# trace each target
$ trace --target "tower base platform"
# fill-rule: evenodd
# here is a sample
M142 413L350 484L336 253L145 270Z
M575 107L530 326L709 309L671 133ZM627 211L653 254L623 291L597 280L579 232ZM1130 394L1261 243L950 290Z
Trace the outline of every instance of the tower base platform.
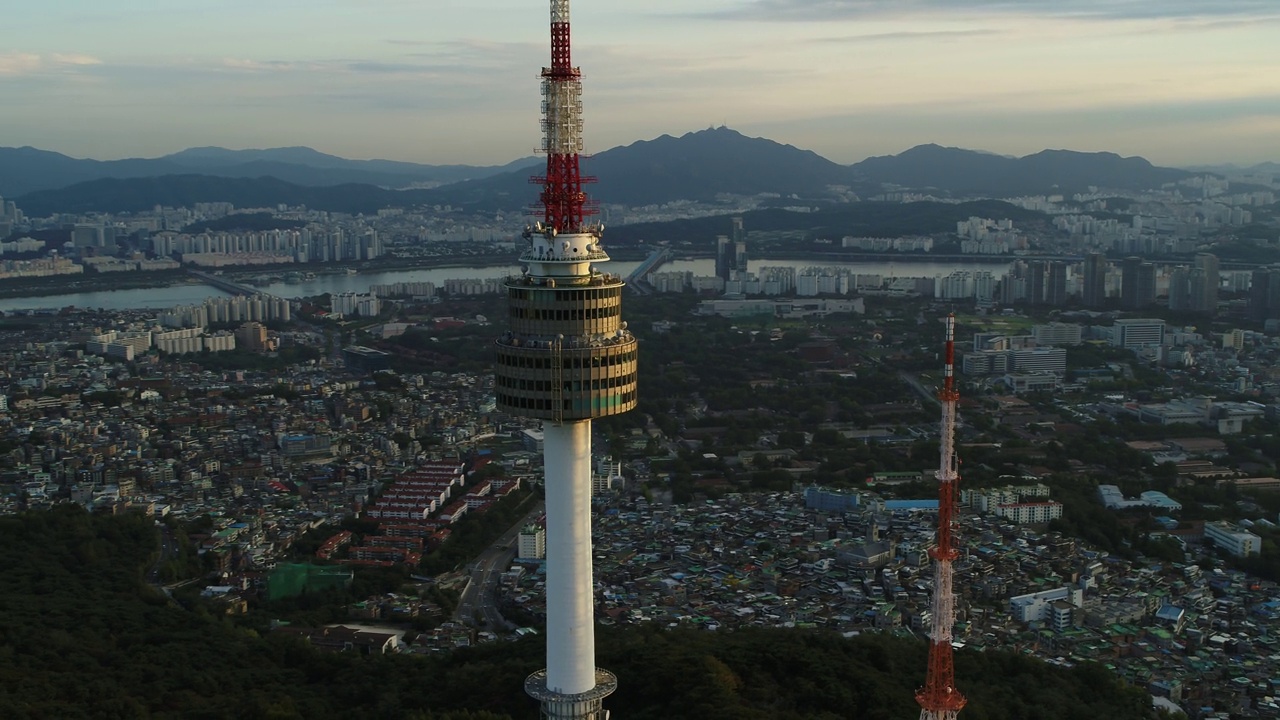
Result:
M586 692L574 694L567 694L551 691L547 686L547 670L543 669L531 674L525 681L526 694L541 702L541 716L549 720L607 720L609 713L602 708L603 699L617 690L617 677L610 672L596 667L595 672L595 686Z

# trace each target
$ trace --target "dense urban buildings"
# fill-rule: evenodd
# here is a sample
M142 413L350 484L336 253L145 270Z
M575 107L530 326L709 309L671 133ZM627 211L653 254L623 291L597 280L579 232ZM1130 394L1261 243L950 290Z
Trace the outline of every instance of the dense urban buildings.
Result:
M918 229L766 230L746 214L789 198L719 197L716 201L636 208L605 206L612 219L640 222L715 214L714 228L693 239L657 233L628 251L655 263L631 285L605 264L600 228L577 205L577 72L560 56L548 75L549 181L543 187L544 216L518 241L525 219L509 212L468 215L454 206L408 206L359 215L277 205L250 209L219 203L128 213L59 212L30 218L11 200L0 201L0 277L42 283L217 283L232 297L181 300L153 310L90 310L38 297L7 311L0 345L0 494L6 512L69 504L115 513L143 512L183 533L209 565L207 574L179 575L222 612L277 597L296 587L349 588L354 574L370 568L403 570L421 597L394 590L340 608L348 617L423 630L392 641L382 632L342 628L295 629L299 637L326 651L435 653L549 630L547 669L530 677L530 689L554 712L587 694L594 709L613 683L594 665L589 629L596 623L681 628L816 627L839 634L895 632L946 641L929 551L945 506L920 489L937 480L927 461L949 433L937 431L929 387L936 383L937 318L954 311L963 334L958 343L966 403L958 410L957 437L970 476L953 512L963 527L952 562L957 622L948 632L968 649L1016 649L1062 666L1099 662L1161 701L1198 717L1276 717L1276 449L1270 440L1280 409L1280 274L1261 239L1251 249L1260 263L1243 261L1235 234L1263 233L1272 227L1274 193L1206 176L1135 190L1004 199L1030 213L945 221L946 232L923 234ZM474 581L483 600L449 611L447 594L468 581L431 563L468 525L526 486L546 485L547 515L516 513L504 537L486 548ZM488 260L428 282L408 275L410 266L520 254L521 274L508 279ZM935 200L922 193L885 189L884 204ZM497 373L475 360L480 343L497 345ZM287 230L216 230L239 222L287 223ZM634 330L620 319L622 294L635 290ZM638 363L638 335L658 358L647 370ZM656 389L641 406L637 391L641 371ZM700 356L730 348L710 370ZM313 290L316 273L342 280ZM388 273L375 282L362 278L372 267ZM614 460L592 456L606 442Z

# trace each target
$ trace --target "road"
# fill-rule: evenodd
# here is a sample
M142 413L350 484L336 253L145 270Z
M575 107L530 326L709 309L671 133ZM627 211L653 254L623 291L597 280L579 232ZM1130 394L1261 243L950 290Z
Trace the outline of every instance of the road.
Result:
M522 528L542 516L545 511L543 503L538 500L532 510L519 520L499 539L470 565L470 580L461 597L453 620L467 624L473 624L496 631L509 630L512 626L502 616L496 605L496 590L502 573L508 569L516 553L516 539ZM476 613L481 616L477 623Z
M904 371L899 371L899 377L905 382L926 401L925 405L939 405L937 389L926 387L915 374Z
M166 524L162 524L157 528L160 542L160 553L147 572L147 582L159 589L163 589L163 584L160 580L160 571L165 563L177 555L179 548L171 527Z

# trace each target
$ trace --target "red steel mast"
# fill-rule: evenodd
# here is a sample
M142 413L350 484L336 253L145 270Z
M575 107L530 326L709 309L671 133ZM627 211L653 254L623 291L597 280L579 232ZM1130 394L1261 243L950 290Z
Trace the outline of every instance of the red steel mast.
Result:
M959 477L954 438L959 394L954 385L954 340L955 318L952 313L946 319L946 332L944 385L938 396L942 407L939 480L939 508L936 546L929 552L934 561L934 589L928 667L925 685L916 694L916 699L921 708L920 720L953 720L968 701L955 687L952 635L955 618L955 595L953 591L952 563L958 556L953 541L955 526L955 510Z
M595 213L582 188L583 183L594 182L594 178L581 176L580 155L582 151L582 90L580 69L571 65L570 0L551 0L551 37L552 65L542 69L543 143L541 149L547 156L545 175L532 177L531 181L543 185L540 199L545 227L557 233L575 233L587 231L583 226L584 217Z

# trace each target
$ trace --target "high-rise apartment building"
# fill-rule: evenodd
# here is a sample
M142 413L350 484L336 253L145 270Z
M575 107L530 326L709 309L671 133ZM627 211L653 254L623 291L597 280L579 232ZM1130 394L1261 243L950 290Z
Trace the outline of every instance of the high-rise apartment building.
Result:
M1046 281L1048 273L1048 263L1041 261L1034 261L1029 264L1027 280L1027 303L1034 305L1044 304L1046 300Z
M1200 253L1195 256L1195 263L1191 283L1191 298L1190 309L1199 312L1211 314L1217 312L1218 294L1221 281L1218 257L1209 253Z
M1106 302L1106 283L1108 264L1104 254L1093 252L1086 256L1083 265L1082 301L1086 308L1102 308Z
M1249 317L1255 321L1262 322L1268 319L1280 317L1280 265L1271 267L1255 269L1251 275L1251 280L1249 302Z
M235 330L235 339L238 346L243 349L253 352L264 352L267 348L267 328L260 323L251 321L243 324Z
M1185 267L1177 267L1170 273L1169 290L1169 310L1184 311L1192 310L1192 270Z
M1065 307L1067 300L1067 281L1068 265L1063 262L1054 262L1049 265L1049 272L1045 289L1045 303L1054 307Z
M1145 262L1140 257L1132 256L1125 259L1122 264L1121 285L1121 307L1125 309L1139 309L1151 306L1155 303L1156 295L1156 268L1154 264Z

